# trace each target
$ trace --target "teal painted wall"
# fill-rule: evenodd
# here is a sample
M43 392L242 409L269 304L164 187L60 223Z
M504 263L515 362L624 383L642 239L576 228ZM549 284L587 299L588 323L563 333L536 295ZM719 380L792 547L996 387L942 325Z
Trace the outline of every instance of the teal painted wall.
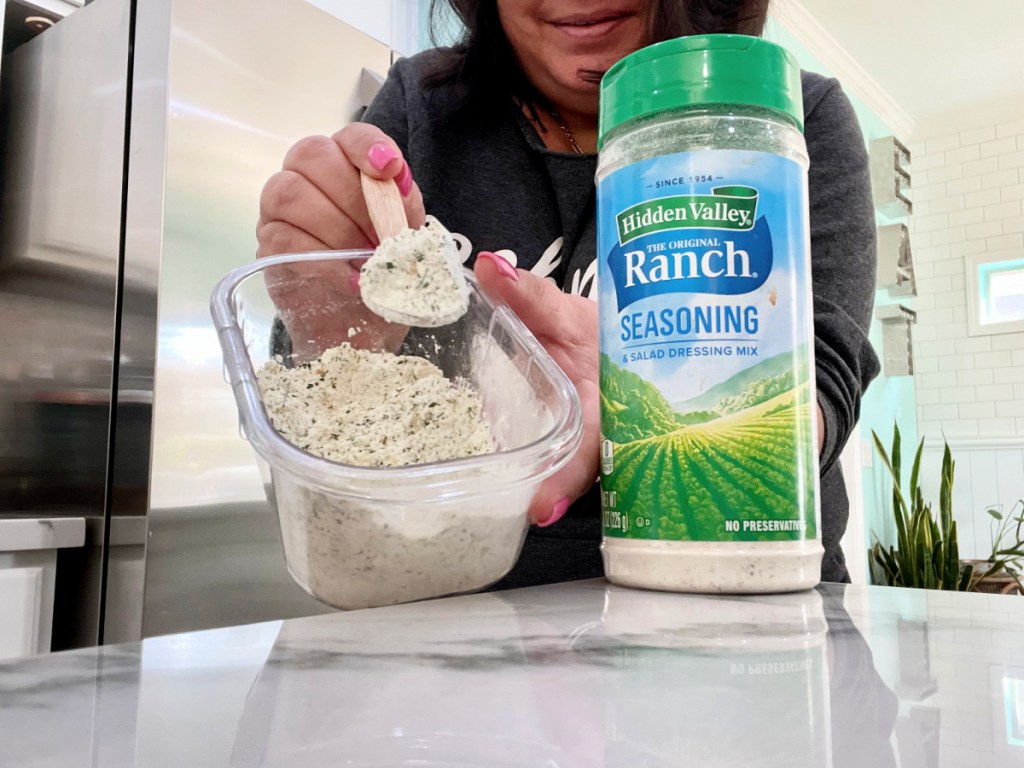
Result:
M442 5L443 12L436 27L437 45L444 46L453 44L457 38L461 28L460 22L447 10L447 6ZM430 0L419 0L419 33L420 51L434 46L434 42L431 37L430 14Z

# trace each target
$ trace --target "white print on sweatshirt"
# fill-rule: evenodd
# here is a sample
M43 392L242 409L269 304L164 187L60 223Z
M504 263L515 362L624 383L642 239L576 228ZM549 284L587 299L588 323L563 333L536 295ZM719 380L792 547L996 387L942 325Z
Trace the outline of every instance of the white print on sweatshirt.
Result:
M585 271L578 269L573 273L569 287L569 292L574 295L584 296L596 301L597 297L597 265L596 260L590 263ZM536 264L529 271L555 282L550 276L561 263L561 252L564 238L559 237L547 247ZM462 263L466 263L473 252L472 244L467 237L459 233L452 232ZM518 265L518 256L514 251L507 249L494 251L514 267Z

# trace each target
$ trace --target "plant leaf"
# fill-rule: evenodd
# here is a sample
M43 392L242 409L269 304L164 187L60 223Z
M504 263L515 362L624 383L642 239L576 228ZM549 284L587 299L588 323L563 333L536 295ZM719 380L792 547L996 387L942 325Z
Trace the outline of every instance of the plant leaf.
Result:
M950 579L954 581L958 578L960 569L957 523L953 521L946 544L946 566Z
M899 586L898 568L891 552L885 552L880 543L876 541L870 551L871 558L872 576L875 583L891 586Z
M947 589L951 586L946 582L945 575L945 560L943 554L943 541L936 541L933 545L930 561L933 569L936 588L941 589Z
M889 572L893 575L893 578L897 578L899 574L899 566L892 550L886 551L879 545L877 556L881 565Z
M955 463L952 459L948 442L945 441L941 473L940 500L940 517L942 530L948 530L952 517L952 492L954 477Z
M974 567L972 564L968 564L963 569L958 586L958 591L971 591L976 583L974 577Z
M900 482L896 471L885 448L877 434L872 429L872 435L876 450L894 483L893 489L894 493L894 501L897 496L900 505L903 509L905 515L907 513L906 504L899 487Z
M910 481L910 489L912 494L920 494L919 481L919 473L925 439L923 437L919 443L912 466Z
M898 425L894 420L894 427L892 444L891 459L893 470L894 479L896 480L897 485L902 486L901 467L901 435Z
M897 530L897 549L904 553L909 545L907 534L907 519L910 513L900 489L896 474L885 448L876 432L872 429L872 435L876 451L880 457L893 482L893 513ZM893 429L898 430L895 424Z

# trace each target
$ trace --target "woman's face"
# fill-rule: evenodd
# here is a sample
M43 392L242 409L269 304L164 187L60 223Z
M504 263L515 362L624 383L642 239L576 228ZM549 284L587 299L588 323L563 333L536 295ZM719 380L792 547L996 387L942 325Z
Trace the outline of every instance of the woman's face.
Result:
M497 0L499 16L504 30L519 59L520 65L534 86L559 109L584 113L597 113L598 78L620 58L650 43L648 17L652 0Z

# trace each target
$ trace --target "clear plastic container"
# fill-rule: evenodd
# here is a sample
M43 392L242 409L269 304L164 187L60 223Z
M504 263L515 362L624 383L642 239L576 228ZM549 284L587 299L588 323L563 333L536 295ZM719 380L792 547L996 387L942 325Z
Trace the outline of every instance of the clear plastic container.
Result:
M215 288L210 305L245 437L269 469L268 498L277 511L288 570L300 587L327 604L345 609L379 606L480 590L501 579L516 562L526 534L528 505L542 480L563 466L579 446L582 430L581 405L570 381L511 311L485 297L469 271L470 310L456 323L436 329L409 329L382 321L362 304L353 278L369 251L350 251L288 255L262 259L231 272ZM439 366L447 378L467 380L482 398L484 415L498 446L494 454L406 467L373 468L345 465L316 457L289 443L274 429L263 406L255 372L276 355L302 363L343 342L361 348L420 356Z

